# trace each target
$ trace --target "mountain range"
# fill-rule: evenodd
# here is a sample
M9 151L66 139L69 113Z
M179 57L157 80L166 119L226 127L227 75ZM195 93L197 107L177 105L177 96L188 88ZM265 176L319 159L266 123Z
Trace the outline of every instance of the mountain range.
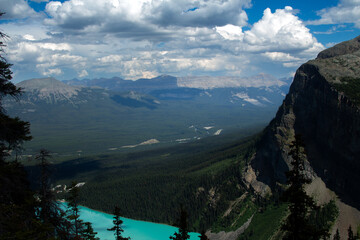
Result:
M278 80L268 75L263 74L245 79L230 77L196 77L178 78L166 75L150 79L140 79L136 81L124 80L120 78L59 81L53 78L33 79L22 81L16 85L24 90L19 103L9 98L3 103L10 113L30 122L34 139L26 148L30 152L43 147L47 147L56 152L71 153L84 152L91 153L111 151L125 151L124 146L137 146L151 139L156 139L157 145L181 143L213 135L218 135L238 129L249 134L266 125L285 95L289 86L289 82Z

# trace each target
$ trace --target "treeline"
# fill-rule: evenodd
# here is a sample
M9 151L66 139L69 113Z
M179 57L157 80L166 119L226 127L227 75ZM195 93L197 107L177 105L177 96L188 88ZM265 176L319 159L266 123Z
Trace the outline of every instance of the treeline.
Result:
M124 215L131 218L173 224L178 216L174 211L182 204L189 213L189 225L191 230L199 231L203 229L208 229L227 208L230 201L239 197L245 192L245 188L241 184L241 165L239 160L233 159L229 166L222 166L212 172L210 168L203 172L195 171L175 171L167 172L166 169L156 173L150 169L146 172L139 172L129 176L122 176L121 171L112 173L106 172L102 173L107 176L104 181L89 181L83 186L81 196L82 204L91 208L101 210L107 212L111 212L114 204L120 205ZM99 175L96 179L102 179Z
M189 230L194 231L200 231L204 229L209 229L229 206L229 202L243 195L247 189L242 185L242 170L245 163L244 159L252 155L249 151L253 151L254 139L245 139L232 144L221 145L211 150L204 148L199 142L182 147L161 149L123 155L108 155L98 156L92 160L88 158L80 158L56 165L57 172L66 172L66 177L58 176L57 183L67 184L73 179L85 183L80 194L81 204L88 207L106 212L111 213L114 205L120 206L123 215L130 218L170 224L175 224L178 215L173 211L181 205L189 212ZM88 163L94 166L85 171L84 166ZM231 215L227 221L234 221L237 216Z

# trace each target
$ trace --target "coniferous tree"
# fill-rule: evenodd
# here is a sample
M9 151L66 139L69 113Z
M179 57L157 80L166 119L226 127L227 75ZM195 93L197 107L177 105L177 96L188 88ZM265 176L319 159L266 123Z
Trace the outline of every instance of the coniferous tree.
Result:
M12 66L3 56L5 44L4 45L4 39L8 38L8 36L0 31L0 150L0 154L5 154L10 151L18 149L24 141L28 141L31 140L30 131L30 124L27 122L21 120L17 117L13 118L8 116L2 106L2 102L3 98L9 96L17 98L21 95L21 89L17 87L11 82L12 76L12 72L10 68ZM0 18L3 14L5 13L0 13Z
M62 239L66 239L70 238L71 223L66 219L65 212L61 209L51 188L51 178L50 180L51 173L50 164L48 160L51 156L48 150L42 149L36 157L35 157L38 162L39 160L40 174L40 185L38 193L39 205L37 209L37 215L41 221L43 223L49 228L48 237L58 237Z
M99 240L98 236L97 238L96 236L97 232L95 232L90 222L85 222L85 227L82 233L82 239L87 240Z
M318 229L310 224L309 217L311 211L315 210L316 206L313 198L307 195L304 188L306 183L310 183L310 180L305 177L304 170L304 161L305 155L302 141L299 135L295 135L295 140L290 144L291 149L289 154L292 158L291 164L293 169L286 173L287 176L289 187L284 193L283 197L289 204L289 210L290 212L283 225L282 228L285 232L284 240L314 240L320 239L323 235L323 229Z
M348 240L356 240L356 239L352 230L351 224L348 229Z
M4 42L7 37L7 35L0 31L0 238L5 239L9 239L13 238L18 239L46 239L46 228L41 222L36 219L35 210L36 203L33 197L34 193L31 191L29 182L27 180L27 176L22 164L16 161L14 163L9 161L10 152L15 151L20 148L22 143L31 139L29 126L28 122L22 121L18 118L9 117L3 107L3 98L9 96L17 98L21 94L21 89L16 87L11 81L12 77L11 66L3 56L5 46ZM4 13L0 13L1 17Z
M69 213L68 218L72 223L73 227L72 234L74 239L81 239L81 234L83 231L85 227L83 222L80 218L79 201L79 189L76 182L72 182L72 183L70 187L69 194L66 200L68 201L69 210L70 214Z
M176 231L173 236L170 236L170 239L175 240L186 240L190 238L189 234L188 233L188 224L187 220L188 216L187 212L181 206L180 213L180 217L178 221L178 225L179 229L177 233Z
M116 206L115 206L113 214L115 215L114 218L113 222L114 226L112 228L106 229L109 231L114 231L115 239L118 240L128 240L131 238L129 237L127 238L122 236L122 234L124 231L122 227L123 222L120 217L120 208Z
M12 76L12 72L10 68L12 66L3 56L5 44L4 43L5 39L9 37L1 31L0 33L0 153L2 157L6 156L9 151L15 150L19 148L23 141L27 141L31 140L30 131L30 126L29 122L22 121L17 117L13 118L6 115L6 112L2 105L2 101L5 97L9 96L13 97L17 99L21 94L21 89L17 87L11 82ZM3 14L5 13L0 13L0 18Z
M38 196L39 197L40 205L38 211L39 209L39 216L42 220L43 222L48 223L49 223L52 215L53 206L55 201L55 197L52 191L51 192L50 179L50 165L47 159L50 157L49 151L42 149L39 153L35 158L39 162L40 172L40 188Z
M333 238L333 240L340 240L340 234L338 229L337 229L335 234Z

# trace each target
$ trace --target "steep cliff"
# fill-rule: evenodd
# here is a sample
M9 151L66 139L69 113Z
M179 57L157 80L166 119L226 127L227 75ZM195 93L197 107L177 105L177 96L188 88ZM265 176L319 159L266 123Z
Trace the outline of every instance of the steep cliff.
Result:
M341 43L320 53L317 58L302 65L297 71L289 92L279 109L275 117L264 131L263 136L258 145L258 149L249 166L247 173L247 181L258 191L265 191L267 186L273 188L279 183L286 183L285 173L289 168L289 144L296 134L300 134L304 140L308 158L307 173L314 178L319 176L325 184L330 189L345 203L356 208L360 209L360 95L360 36L352 40Z

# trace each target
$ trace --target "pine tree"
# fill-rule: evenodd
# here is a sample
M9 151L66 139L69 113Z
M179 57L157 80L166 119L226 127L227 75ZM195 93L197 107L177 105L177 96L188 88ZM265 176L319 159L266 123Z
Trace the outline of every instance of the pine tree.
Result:
M39 216L42 220L44 222L49 224L52 213L53 204L55 201L55 197L50 187L50 176L51 172L49 167L50 165L47 159L50 157L49 151L42 149L39 154L34 158L39 161L40 173L40 188L38 196L40 201L39 212Z
M34 194L30 187L23 165L16 161L12 162L9 161L10 152L18 150L23 142L31 139L30 132L29 123L16 118L9 117L3 107L3 99L8 96L18 98L21 93L21 89L16 87L11 81L12 77L11 66L3 56L5 47L4 40L9 37L0 31L0 238L5 239L46 239L46 233L47 229L41 222L37 220L35 213L35 208L36 204L33 196ZM4 14L0 12L0 17Z
M170 236L170 239L175 240L186 240L190 238L189 234L188 233L188 225L187 221L188 215L186 211L186 210L183 209L183 207L181 207L180 212L180 219L178 220L178 224L179 228L178 232L175 232L173 236Z
M48 160L51 156L48 150L42 149L36 157L35 157L38 162L39 160L40 174L40 188L37 196L39 200L39 205L37 209L37 215L43 224L45 224L49 229L48 233L48 237L58 237L62 239L70 238L69 229L71 228L71 224L65 216L65 212L60 208L55 196L51 188L51 178L50 180L51 172L50 167L51 165Z
M79 201L79 189L76 182L72 182L71 186L70 187L69 194L66 200L68 201L69 210L70 214L68 215L68 219L72 222L73 226L72 234L74 239L81 239L81 234L83 231L85 227L83 222L80 218Z
M10 69L11 65L3 56L5 44L4 44L3 40L9 37L0 31L0 154L6 156L8 151L19 149L23 141L27 141L31 140L30 131L30 124L27 122L21 120L17 117L13 118L8 116L5 111L1 105L3 98L9 96L17 98L21 95L21 89L17 87L11 82L12 76L12 72ZM4 15L0 12L0 16Z
M352 230L351 224L348 229L348 240L356 240L356 239Z
M340 240L340 237L339 230L337 229L335 234L333 238L333 240Z
M82 233L82 239L87 240L98 240L100 239L96 237L97 232L95 232L90 222L85 222L85 227Z
M122 234L124 231L122 227L123 222L120 217L120 208L116 206L115 206L113 215L114 213L114 221L113 219L114 226L111 228L106 230L110 231L114 231L115 239L118 240L126 240L130 239L130 237L126 238L122 236Z
M290 212L283 225L282 228L285 232L284 240L312 240L319 239L323 234L323 229L318 229L309 223L309 215L311 211L315 210L316 206L313 198L307 195L304 188L306 183L310 183L310 180L305 177L304 170L304 160L305 156L302 141L299 135L297 135L291 145L290 155L292 159L291 163L293 167L291 171L287 172L287 176L289 187L285 192L283 197L289 204L289 210Z

